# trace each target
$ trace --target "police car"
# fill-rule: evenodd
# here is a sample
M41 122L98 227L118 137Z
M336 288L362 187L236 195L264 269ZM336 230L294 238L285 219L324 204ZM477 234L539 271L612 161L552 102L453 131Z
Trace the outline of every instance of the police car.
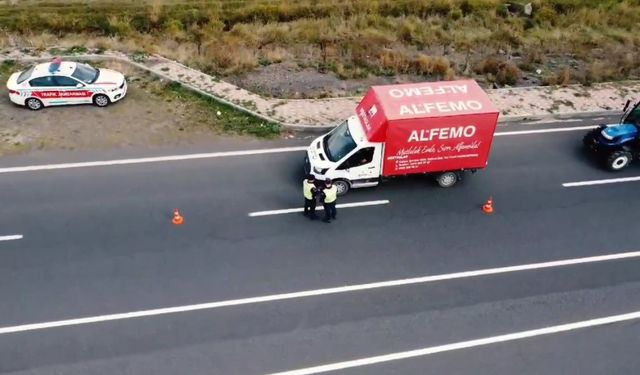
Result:
M13 103L27 107L32 110L38 110L48 106L76 104L93 104L99 107L104 107L123 98L127 91L127 84L124 75L116 71L105 69L98 69L86 64L63 61L55 58L52 62L35 65L24 71L12 74L7 83L10 99Z

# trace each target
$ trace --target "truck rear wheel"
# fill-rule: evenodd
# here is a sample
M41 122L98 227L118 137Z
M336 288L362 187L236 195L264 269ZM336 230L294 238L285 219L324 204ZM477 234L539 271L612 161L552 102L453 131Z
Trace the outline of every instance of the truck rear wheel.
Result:
M337 195L340 196L345 195L350 189L350 185L348 181L342 180L337 180L333 181L333 185L335 185L337 190Z
M455 185L456 184L458 180L458 176L456 173L452 172L444 172L437 176L436 180L439 186L445 188L451 187Z
M631 162L633 157L631 153L623 150L612 152L607 159L607 166L610 170L614 171L618 171L623 169L628 166Z

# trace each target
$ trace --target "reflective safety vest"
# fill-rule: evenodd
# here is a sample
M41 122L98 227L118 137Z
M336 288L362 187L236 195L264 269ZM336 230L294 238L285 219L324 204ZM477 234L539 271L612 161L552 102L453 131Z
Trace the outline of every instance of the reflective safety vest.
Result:
M324 201L326 203L332 203L336 201L337 199L337 189L335 185L334 185L329 188L325 188L323 192L325 196Z
M313 194L312 189L316 187L315 186L313 183L308 182L308 180L304 180L303 183L303 192L304 198L308 200L312 200L313 198Z

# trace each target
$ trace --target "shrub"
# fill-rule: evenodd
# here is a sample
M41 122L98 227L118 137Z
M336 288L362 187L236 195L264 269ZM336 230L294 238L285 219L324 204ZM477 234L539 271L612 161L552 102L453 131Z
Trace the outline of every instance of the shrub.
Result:
M260 57L261 61L261 65L265 65L282 62L288 55L287 51L280 47L274 47L272 48L268 48L263 50Z
M463 16L463 12L459 9L453 9L450 14L450 18L455 21L456 21L462 18Z
M566 86L570 84L572 80L572 76L571 71L568 67L566 67L559 73L558 78L558 84L562 86Z
M496 83L503 85L515 85L521 77L521 71L517 66L510 62L506 62L501 65L499 70L496 76Z
M455 70L452 68L451 63L446 57L442 56L433 57L421 54L413 61L414 71L419 74L436 76L440 78L451 79L445 77L451 77L455 76Z
M489 56L483 60L478 63L474 69L475 72L479 74L496 74L499 68L501 61L497 57L493 56Z
M417 58L415 62L416 68L417 73L425 75L431 74L432 72L432 61L431 57L423 54L420 54Z
M534 11L534 18L537 24L545 26L555 26L557 21L557 15L554 9L548 6L543 6Z
M395 50L386 50L378 57L379 63L383 73L390 74L397 72L402 73L406 73L410 72L411 68L411 62L409 58L403 52Z
M521 76L521 71L515 64L509 61L505 61L495 56L489 56L477 64L474 71L479 74L483 74L487 76L489 80L497 83L501 85L515 85Z
M457 79L456 78L456 74L454 69L452 68L448 68L443 76L443 79L448 81Z
M440 77L444 77L451 74L451 70L452 70L450 61L445 57L440 56L435 58L432 62L432 74Z

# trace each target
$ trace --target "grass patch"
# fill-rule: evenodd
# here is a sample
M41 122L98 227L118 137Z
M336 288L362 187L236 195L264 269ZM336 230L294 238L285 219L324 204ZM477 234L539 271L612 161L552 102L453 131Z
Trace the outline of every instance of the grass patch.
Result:
M86 47L82 46L72 46L64 50L63 54L68 55L72 55L83 54L87 53L88 49Z
M221 103L207 96L201 95L188 89L177 83L163 84L157 81L153 84L149 84L146 89L172 103L183 103L189 106L191 116L198 120L209 124L213 127L222 131L237 134L245 134L265 138L272 138L280 134L280 125L268 122L237 110L227 105Z
M6 60L1 63L0 64L0 77L4 78L8 78L10 74L19 70L20 70L21 66L20 68L17 63L13 60Z
M555 57L575 56L585 72L572 72L568 80L557 65L543 71L556 71L554 80L562 84L567 81L594 82L605 80L640 77L640 35L635 31L640 23L640 2L632 0L348 0L337 2L330 0L142 0L138 1L116 0L103 2L80 0L23 0L0 2L0 20L2 41L14 35L31 47L50 45L63 40L77 53L86 48L119 49L134 54L134 59L144 60L148 54L158 53L217 75L238 75L262 66L291 61L302 67L315 67L319 72L332 71L342 78L364 78L370 75L387 76L402 74L414 74L435 79L448 79L465 74L466 60L481 61L495 55L523 57L518 64L522 70L533 71ZM509 84L519 78L518 67L509 61L506 66L483 73L496 83ZM530 14L525 9L528 2L532 5Z
M10 75L16 72L22 71L29 67L27 65L17 62L13 60L5 60L0 63L0 80L2 84L5 84L8 79Z

